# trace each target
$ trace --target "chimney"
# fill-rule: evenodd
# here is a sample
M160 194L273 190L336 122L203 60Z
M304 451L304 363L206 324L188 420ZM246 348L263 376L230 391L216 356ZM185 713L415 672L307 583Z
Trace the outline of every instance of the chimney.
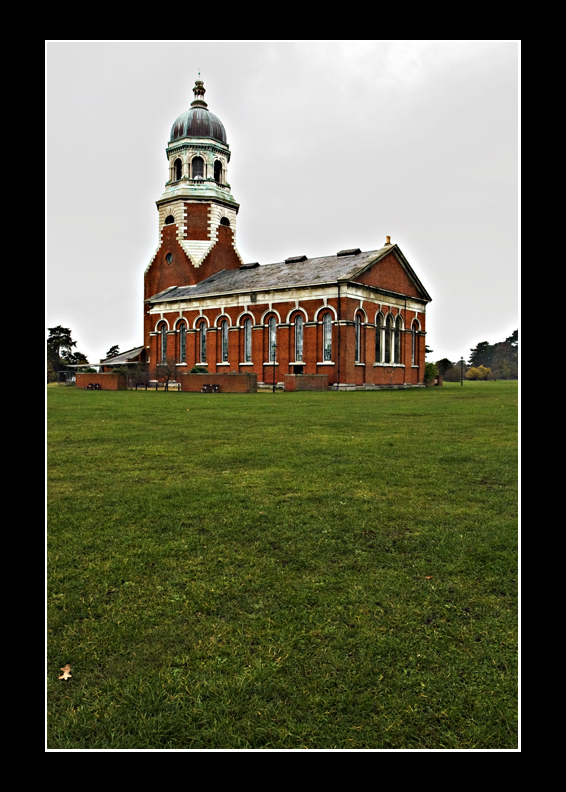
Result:
M386 241L385 246L387 246L391 245L390 238L390 236L386 236Z

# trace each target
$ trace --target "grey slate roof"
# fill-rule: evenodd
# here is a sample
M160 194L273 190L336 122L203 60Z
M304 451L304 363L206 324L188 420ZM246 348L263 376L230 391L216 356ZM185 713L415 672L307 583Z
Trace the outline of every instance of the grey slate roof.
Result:
M397 245L388 245L378 250L363 252L359 251L345 255L334 255L316 258L294 257L285 261L261 266L245 265L236 270L223 270L192 286L172 287L149 298L146 302L151 303L171 302L187 299L246 292L253 292L320 285L351 281L368 267L374 264L391 251L395 250L402 265L424 299L430 301L431 299L401 252Z
M136 359L143 350L145 346L140 346L140 347L132 349L111 357L106 358L96 365L123 365Z

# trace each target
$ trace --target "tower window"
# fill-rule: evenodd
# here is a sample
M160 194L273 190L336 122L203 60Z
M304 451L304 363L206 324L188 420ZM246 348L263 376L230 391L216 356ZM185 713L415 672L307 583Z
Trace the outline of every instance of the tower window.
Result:
M385 327L385 352L384 357L385 363L389 363L389 364L393 362L393 346L392 342L393 330L393 319L391 314L389 313L386 318Z
M226 217L222 217L220 221L220 224L230 227L230 220Z
M181 159L176 159L174 164L175 176L175 180L177 181L181 179L182 175L182 163Z
M193 158L192 163L192 179L200 178L204 178L204 160L198 156Z
M355 318L355 363L362 363L362 322L361 315L358 313Z
M252 323L250 318L246 318L244 322L244 362L252 362L252 343L251 339L252 331Z
M276 360L277 336L276 325L276 319L273 315L268 322L268 360L271 362L275 362Z
M200 363L206 363L206 343L207 327L206 322L202 321L199 326L200 345Z
M401 361L401 332L403 327L401 315L397 315L395 322L394 335L394 362L400 365Z
M331 361L332 357L332 318L330 313L326 313L323 318L323 361Z
M222 362L228 362L228 320L223 320L221 324L221 358Z
M418 340L419 324L417 320L414 320L412 324L412 365L419 365L419 357Z
M159 328L159 362L165 363L167 359L167 325L164 323L162 323Z
M223 182L222 181L222 163L218 160L216 160L214 164L214 180L219 183Z
M182 323L179 330L179 362L183 363L186 362L186 324Z
M166 260L167 264L171 264L173 259L173 256L170 252L166 254Z
M379 312L376 317L376 345L375 358L378 363L382 362L383 358L384 347L383 342L383 335L385 331L384 320L383 314Z
M172 215L168 215L165 219L165 225L174 224L175 220L174 216Z
M295 361L303 361L303 317L299 314L295 319Z

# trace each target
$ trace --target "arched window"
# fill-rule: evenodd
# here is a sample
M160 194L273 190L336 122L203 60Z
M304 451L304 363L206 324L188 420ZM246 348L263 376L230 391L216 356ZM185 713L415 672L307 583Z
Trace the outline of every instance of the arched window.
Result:
M299 314L295 319L294 326L295 324L295 361L303 361L303 316Z
M220 221L220 224L230 227L230 220L226 217L222 217Z
M361 313L357 313L355 319L355 363L362 363L362 318L360 314Z
M204 162L202 158L197 156L192 159L192 179L200 178L204 178Z
M403 325L401 315L398 314L395 320L394 339L394 361L397 365L401 363L401 333Z
M214 163L214 180L219 183L223 182L222 181L222 163L218 160L217 159Z
M228 331L229 323L225 318L221 323L221 362L228 362Z
M163 322L159 328L159 362L162 363L166 362L167 358L167 325Z
M207 326L204 320L199 323L199 338L200 360L201 363L206 363L206 344Z
M384 343L383 345L384 323L384 319L383 315L380 310L376 317L376 340L375 359L377 363L383 362Z
M384 359L385 363L392 363L392 357L393 347L392 343L393 325L393 319L391 314L388 314L386 319L385 328L385 337L384 341L385 351Z
M175 180L177 181L181 179L182 175L182 162L180 158L177 158L174 163Z
M419 329L419 325L417 320L414 320L412 324L412 365L419 365L418 360L418 338L417 334Z
M323 361L332 361L332 319L331 314L327 312L323 317Z
M179 329L179 363L186 363L186 326L184 322L181 322Z
M165 219L165 223L166 225L173 224L175 223L175 219L173 215L168 215Z
M276 319L273 315L268 322L268 352L269 356L268 359L271 363L276 361L277 332L276 334Z
M252 322L249 317L244 320L244 362L248 363L252 361Z

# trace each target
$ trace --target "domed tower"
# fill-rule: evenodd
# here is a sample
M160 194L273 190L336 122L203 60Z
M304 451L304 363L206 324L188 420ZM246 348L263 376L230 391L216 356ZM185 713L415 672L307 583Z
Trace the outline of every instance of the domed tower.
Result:
M166 152L168 163L168 177L164 192L156 202L159 214L159 245L146 270L144 281L144 300L172 286L193 285L223 269L237 269L243 262L235 246L236 218L239 207L232 194L227 175L230 152L224 127L219 118L210 111L204 99L205 90L203 80L197 79L193 88L194 98L189 109L180 115L173 124Z

